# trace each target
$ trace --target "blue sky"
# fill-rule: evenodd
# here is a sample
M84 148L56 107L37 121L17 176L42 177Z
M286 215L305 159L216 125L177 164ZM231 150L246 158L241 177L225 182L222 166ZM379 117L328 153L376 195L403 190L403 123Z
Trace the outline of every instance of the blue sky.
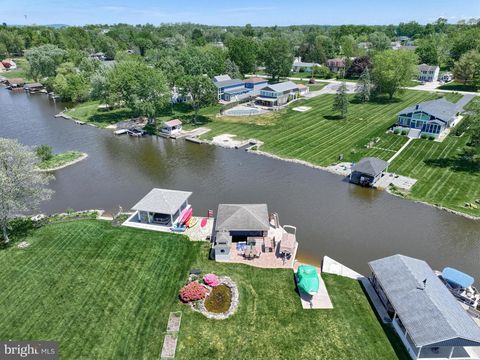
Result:
M439 17L446 17L451 22L480 16L480 0L328 0L276 0L255 0L228 1L212 0L168 0L119 0L115 1L109 0L98 1L88 0L0 0L0 21L9 24L60 24L79 25L97 23L116 23L121 22L134 24L147 23L157 24L171 22L189 22L216 25L243 25L247 23L254 25L330 24L389 24L414 20L423 23L431 22Z

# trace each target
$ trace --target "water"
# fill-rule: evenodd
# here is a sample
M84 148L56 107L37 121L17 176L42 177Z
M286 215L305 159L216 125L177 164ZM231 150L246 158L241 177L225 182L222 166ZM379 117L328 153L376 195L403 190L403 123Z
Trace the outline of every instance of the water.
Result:
M113 135L112 131L77 125L70 121L52 117L65 107L60 104L54 105L43 95L12 94L0 88L0 137L16 138L27 145L50 144L56 152L78 150L90 154L86 160L55 173L56 178L50 185L56 192L51 201L42 204L42 210L51 213L73 208L77 210L97 208L113 211L120 206L127 210L153 187L159 187L194 191L191 199L196 215L206 215L208 209L216 210L219 202L244 203L267 202L270 211L279 213L281 223L298 226L299 258L319 263L323 256L327 255L364 274L368 274L368 261L381 257L399 253L427 260L433 268L440 269L446 266L456 267L480 278L480 223L427 206L391 196L387 193L361 188L342 181L340 177L304 166L244 152L188 143L182 140L174 141L155 137L137 138Z

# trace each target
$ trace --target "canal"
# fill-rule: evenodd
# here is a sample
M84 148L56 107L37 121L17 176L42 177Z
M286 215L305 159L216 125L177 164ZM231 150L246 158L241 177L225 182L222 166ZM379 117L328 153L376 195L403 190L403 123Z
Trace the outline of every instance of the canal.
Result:
M327 255L364 274L368 273L367 261L381 257L398 253L426 259L433 268L441 269L446 266L456 267L480 278L480 223L428 206L397 198L385 193L350 185L338 176L301 165L269 158L245 152L189 143L182 140L174 141L155 137L133 138L126 136L113 136L112 131L78 125L70 121L54 117L64 106L52 103L43 95L14 94L0 88L0 137L15 138L27 145L49 144L58 152L76 150L88 153L87 159L70 167L57 171L50 186L56 191L51 201L43 203L41 210L50 213L72 208L76 210L98 208L114 212L120 205L126 211L153 187L168 188L193 191L192 202L196 216L206 215L209 208L216 211L218 203L267 203L270 212L278 212L281 223L298 226L299 258L318 263Z

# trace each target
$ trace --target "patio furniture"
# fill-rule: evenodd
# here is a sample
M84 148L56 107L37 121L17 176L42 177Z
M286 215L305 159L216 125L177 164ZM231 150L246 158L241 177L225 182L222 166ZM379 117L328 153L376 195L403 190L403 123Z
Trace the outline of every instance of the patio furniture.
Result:
M244 256L245 258L250 260L255 258L259 256L259 253L256 248L246 248L244 252Z
M274 252L275 248L275 240L274 238L270 238L266 237L264 241L264 246L265 252Z

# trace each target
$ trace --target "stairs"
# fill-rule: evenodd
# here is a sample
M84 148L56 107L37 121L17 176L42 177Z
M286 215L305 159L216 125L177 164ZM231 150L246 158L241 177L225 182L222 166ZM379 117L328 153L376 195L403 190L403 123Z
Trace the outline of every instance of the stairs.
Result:
M421 130L422 129L418 129L412 128L409 131L408 136L409 138L416 139L420 138Z

